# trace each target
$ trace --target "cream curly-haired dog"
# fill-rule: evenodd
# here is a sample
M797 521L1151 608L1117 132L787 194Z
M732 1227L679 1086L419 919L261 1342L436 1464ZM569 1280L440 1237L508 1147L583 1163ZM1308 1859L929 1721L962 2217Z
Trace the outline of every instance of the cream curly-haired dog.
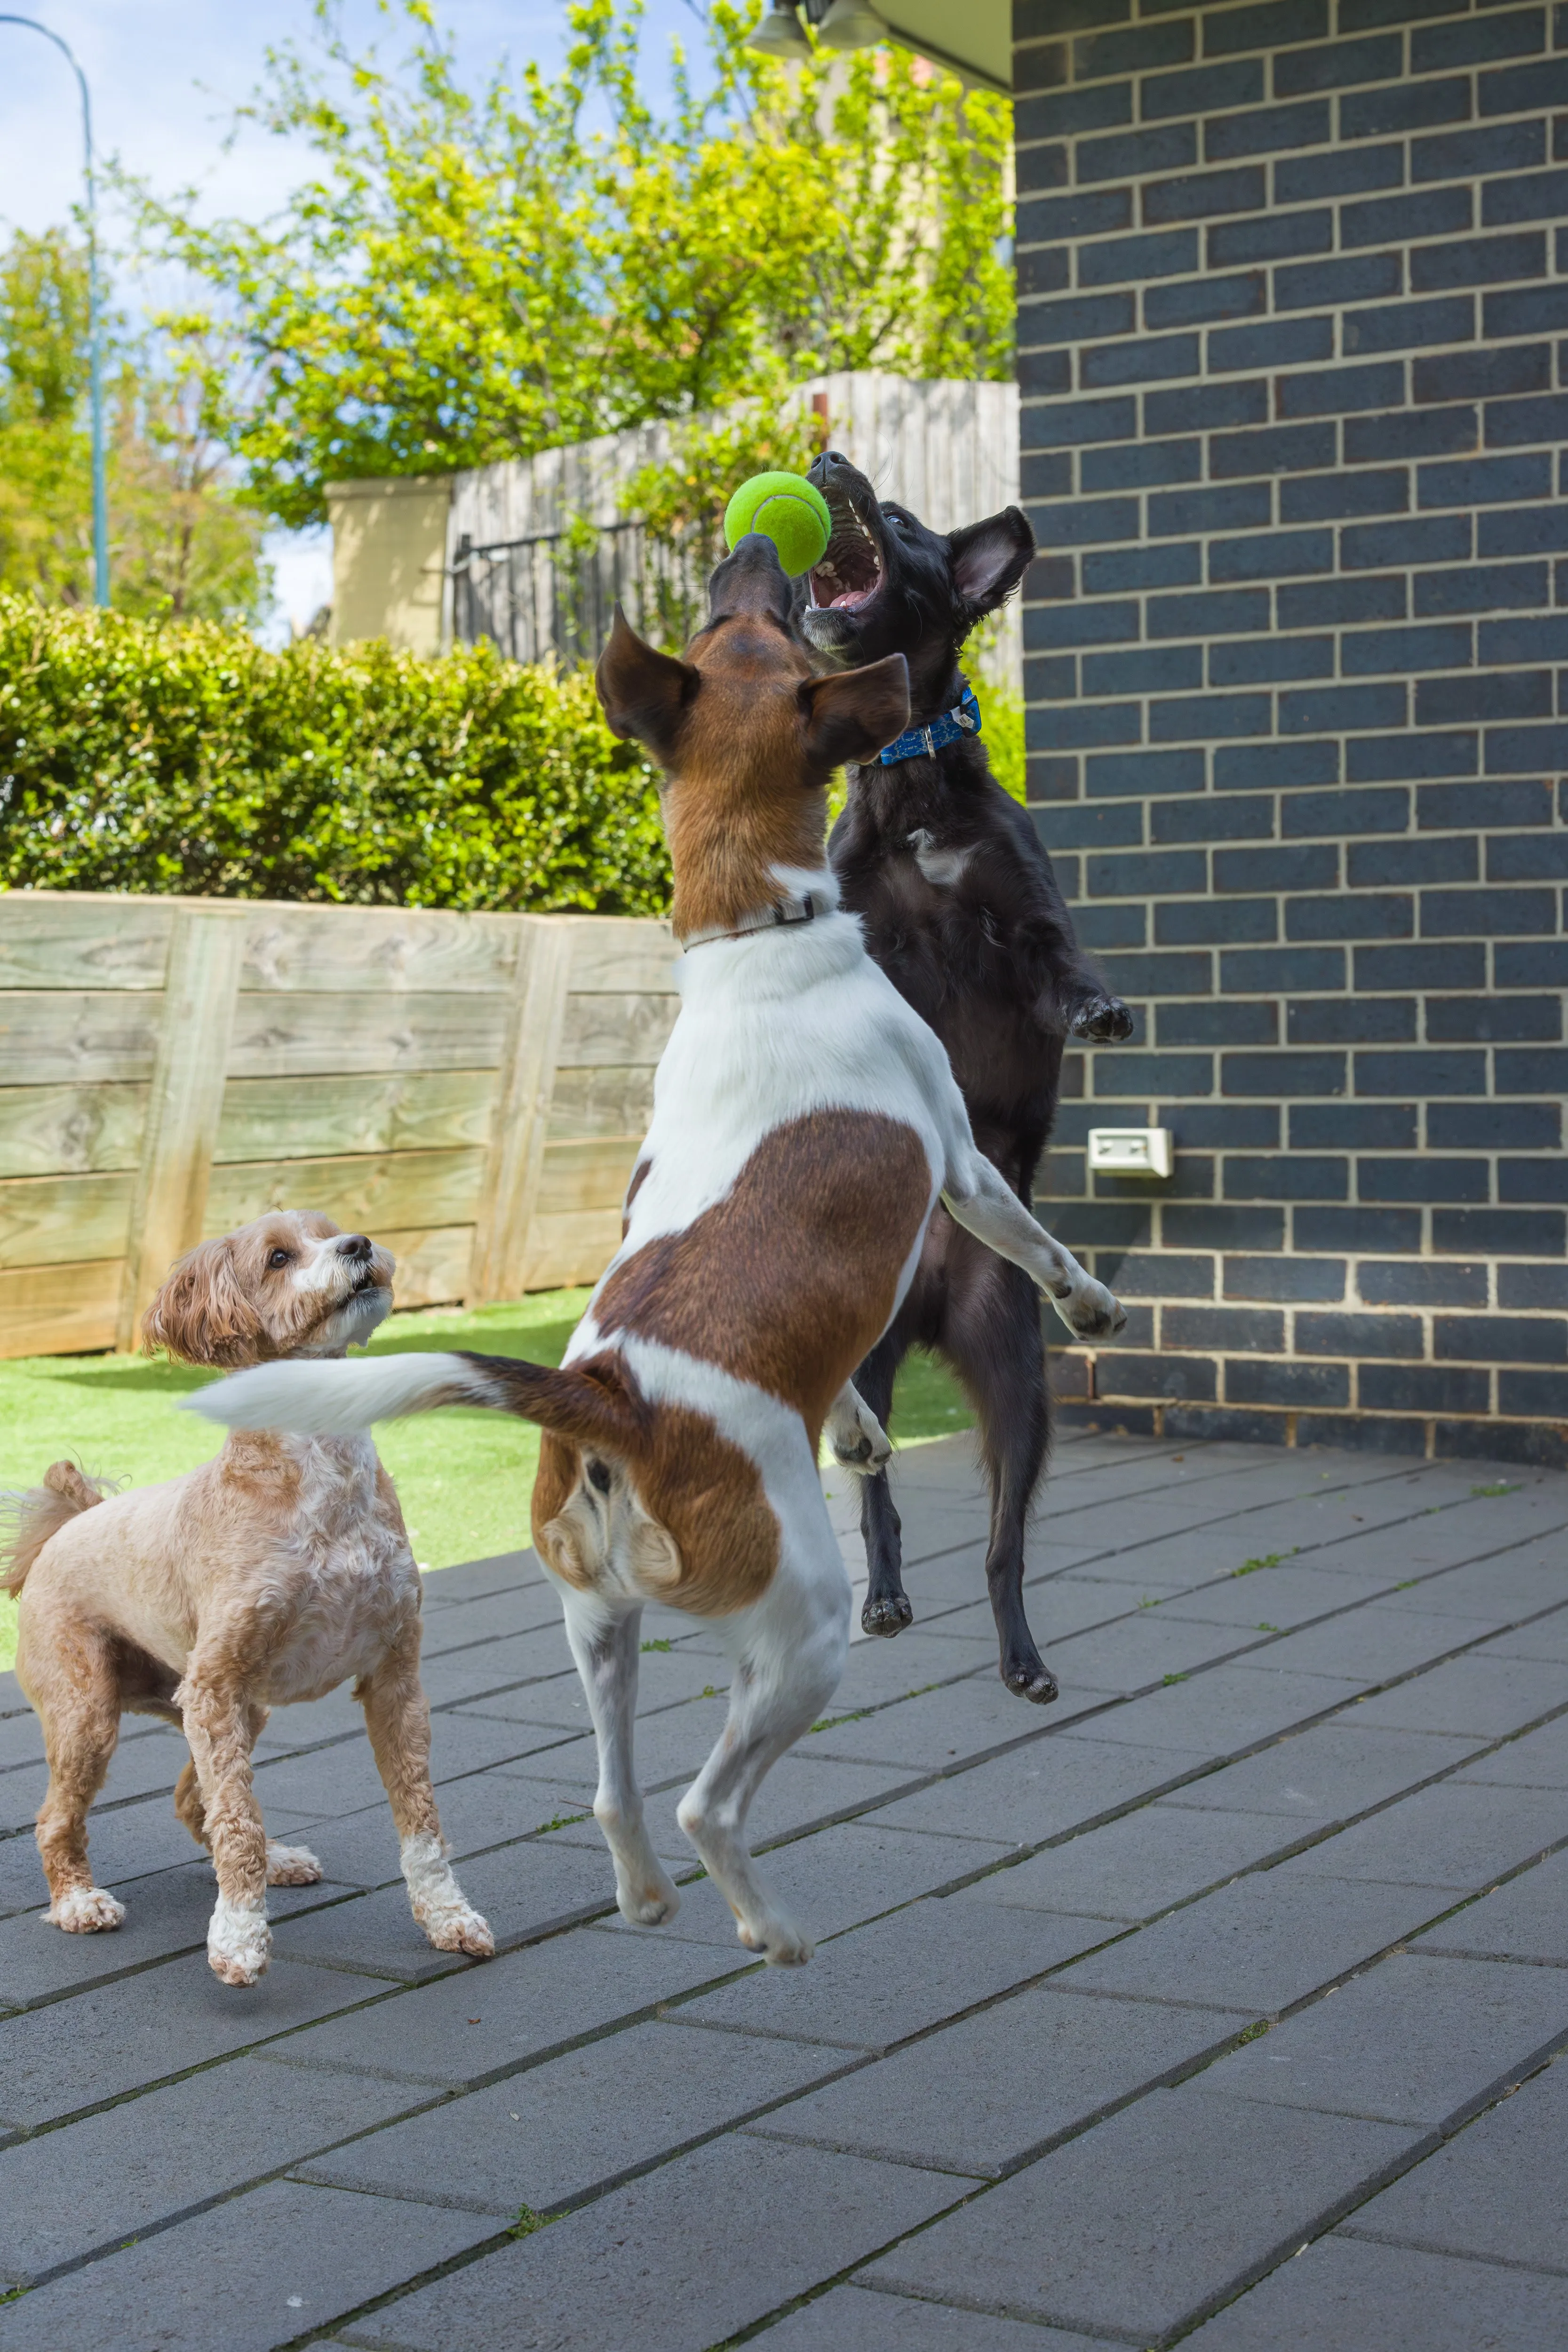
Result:
M415 1916L437 1948L489 1957L495 1947L487 1923L466 1902L447 1864L429 1772L429 1713L419 1678L420 1583L394 1488L368 1437L303 1438L267 1432L231 1435L213 1463L169 1483L115 1496L68 1461L53 1465L39 1489L12 1499L16 1526L0 1559L0 1584L20 1599L16 1674L43 1726L49 1779L36 1832L52 1901L45 1917L72 1933L119 1927L124 1907L94 1884L87 1855L87 1814L110 1765L122 1712L154 1715L183 1727L192 1753L174 1790L175 1810L213 1857L219 1891L206 1945L211 1967L229 1985L252 1985L268 1965L266 1885L314 1883L322 1874L314 1854L268 1840L252 1778L251 1751L272 1705L319 1698L352 1676L394 1816ZM143 1319L144 1342L188 1363L232 1369L281 1359L333 1357L367 1339L390 1309L394 1259L362 1234L345 1234L324 1214L279 1212L193 1251L176 1264Z

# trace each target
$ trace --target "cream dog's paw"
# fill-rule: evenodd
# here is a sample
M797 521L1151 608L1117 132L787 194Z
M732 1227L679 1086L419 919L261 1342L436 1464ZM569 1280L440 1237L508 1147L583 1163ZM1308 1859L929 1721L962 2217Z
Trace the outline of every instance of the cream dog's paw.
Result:
M493 1958L495 1949L494 1936L487 1921L459 1896L456 1902L430 1906L416 1916L431 1945L438 1950L463 1953L473 1958Z
M320 1883L323 1875L322 1866L317 1857L307 1849L278 1843L268 1839L266 1849L267 1882L269 1885L300 1885Z
M270 1957L271 1937L264 1907L234 1903L221 1895L209 1924L207 1948L209 1965L221 1980L235 1987L253 1986L266 1971Z
M89 1933L117 1930L126 1916L124 1906L107 1892L95 1886L79 1887L72 1888L56 1901L43 1916L47 1921L69 1933Z

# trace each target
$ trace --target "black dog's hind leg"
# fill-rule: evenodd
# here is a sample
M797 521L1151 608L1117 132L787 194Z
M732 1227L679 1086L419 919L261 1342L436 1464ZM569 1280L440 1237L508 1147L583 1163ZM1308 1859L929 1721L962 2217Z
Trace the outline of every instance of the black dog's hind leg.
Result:
M868 1570L868 1590L860 1615L865 1633L891 1638L912 1622L913 1611L901 1582L901 1527L892 1498L887 1471L861 1481L861 1524ZM866 1405L888 1429L896 1370L908 1347L894 1327L864 1360L854 1376L854 1384Z
M1030 1505L1044 1465L1048 1443L1048 1403L1039 1300L1027 1275L977 1247L962 1266L950 1261L950 1297L943 1346L974 1403L992 1499L990 1536L985 1565L989 1594L998 1634L1001 1676L1010 1690L1040 1705L1058 1697L1058 1684L1040 1655L1028 1626L1023 1598L1025 1538Z

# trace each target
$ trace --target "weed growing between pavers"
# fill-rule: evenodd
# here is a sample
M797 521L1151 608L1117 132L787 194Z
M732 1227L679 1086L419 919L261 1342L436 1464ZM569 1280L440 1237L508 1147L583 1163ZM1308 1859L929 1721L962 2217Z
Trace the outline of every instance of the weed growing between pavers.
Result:
M1232 1572L1233 1577L1242 1577L1251 1573L1274 1568L1293 1556L1300 1550L1300 1546L1294 1546L1286 1550L1249 1559Z

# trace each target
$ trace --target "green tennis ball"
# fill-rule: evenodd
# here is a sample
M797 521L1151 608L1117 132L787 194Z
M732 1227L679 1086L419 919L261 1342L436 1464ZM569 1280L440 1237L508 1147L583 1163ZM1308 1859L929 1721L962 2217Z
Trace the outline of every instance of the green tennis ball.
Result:
M732 550L740 539L751 532L760 532L773 541L785 574L795 579L816 566L826 554L831 535L831 518L826 499L814 485L799 475L773 470L755 476L740 486L731 498L723 517L726 545Z

